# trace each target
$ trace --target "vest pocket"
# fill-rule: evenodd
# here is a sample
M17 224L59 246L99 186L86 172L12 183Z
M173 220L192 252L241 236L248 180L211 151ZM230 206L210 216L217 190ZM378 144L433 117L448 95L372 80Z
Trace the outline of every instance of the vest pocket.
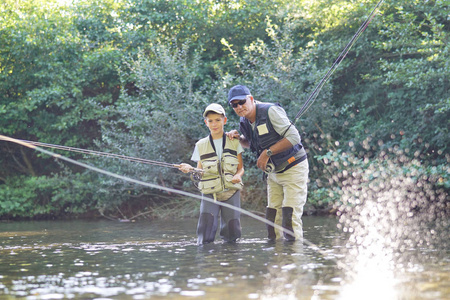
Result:
M209 194L219 192L223 190L220 177L215 177L217 178L212 178L203 180L203 178L199 183L199 189L205 194Z
M227 173L236 174L239 163L238 157L230 155L225 155L223 158L223 167L225 175Z
M219 174L218 163L218 161L216 160L204 160L200 163L202 163L202 168L204 172L204 175L212 174L216 175Z

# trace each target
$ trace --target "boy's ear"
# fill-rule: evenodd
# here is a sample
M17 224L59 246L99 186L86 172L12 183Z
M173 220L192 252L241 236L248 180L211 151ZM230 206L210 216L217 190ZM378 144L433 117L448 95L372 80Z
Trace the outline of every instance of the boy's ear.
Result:
M205 125L207 125L207 120L208 119L204 118Z
M227 118L228 117L224 116L224 126L227 122Z

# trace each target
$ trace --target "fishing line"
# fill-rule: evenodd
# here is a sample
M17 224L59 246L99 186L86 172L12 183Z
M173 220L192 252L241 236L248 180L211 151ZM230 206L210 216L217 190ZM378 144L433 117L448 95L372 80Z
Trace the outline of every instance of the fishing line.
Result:
M375 15L375 12L384 1L385 0L380 0L369 15L368 17L362 24L346 46L332 65L328 71L315 88L299 111L291 123L292 126L296 121L299 118L304 114L315 101L319 93L324 85L335 71L346 56L351 48L355 43L356 41L362 34L372 20Z
M294 232L287 229L253 213L238 207L220 201L216 201L213 199L205 197L188 192L154 184L127 177L98 168L49 151L27 142L2 135L0 135L0 140L2 140L18 144L46 154L57 159L60 159L65 161L94 171L103 174L129 182L148 187L185 196L214 203L221 206L236 210L245 215L262 222L290 235L295 236ZM304 238L303 237L303 242L313 249L315 251L319 253L324 257L329 257L328 253L323 251L313 243ZM345 264L333 258L329 258L335 262L337 266L354 275L353 271L348 268Z
M15 139L19 141L36 146L38 146L55 149L62 150L79 153L99 156L103 157L114 158L140 163L159 166L163 167L174 168L178 169L179 165L178 164L174 164L152 160L145 159L128 156L98 151L85 149L66 146L38 142L25 140ZM193 167L193 171L198 172L202 171Z

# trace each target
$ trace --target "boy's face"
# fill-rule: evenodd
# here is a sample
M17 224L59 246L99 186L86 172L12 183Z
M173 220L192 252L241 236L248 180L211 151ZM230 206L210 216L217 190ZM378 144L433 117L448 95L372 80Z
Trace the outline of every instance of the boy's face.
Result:
M224 125L226 124L227 118L223 115L212 112L209 112L205 118L205 123L206 125L209 129L212 135L222 135L223 133Z

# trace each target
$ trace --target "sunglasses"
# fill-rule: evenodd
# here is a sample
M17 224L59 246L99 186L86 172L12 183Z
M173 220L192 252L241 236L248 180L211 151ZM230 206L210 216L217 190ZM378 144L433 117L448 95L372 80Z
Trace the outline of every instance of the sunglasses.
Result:
M244 100L240 100L237 102L231 102L230 104L233 108L237 108L239 104L240 106L241 104L241 106L245 104L247 100L248 99L242 99Z

